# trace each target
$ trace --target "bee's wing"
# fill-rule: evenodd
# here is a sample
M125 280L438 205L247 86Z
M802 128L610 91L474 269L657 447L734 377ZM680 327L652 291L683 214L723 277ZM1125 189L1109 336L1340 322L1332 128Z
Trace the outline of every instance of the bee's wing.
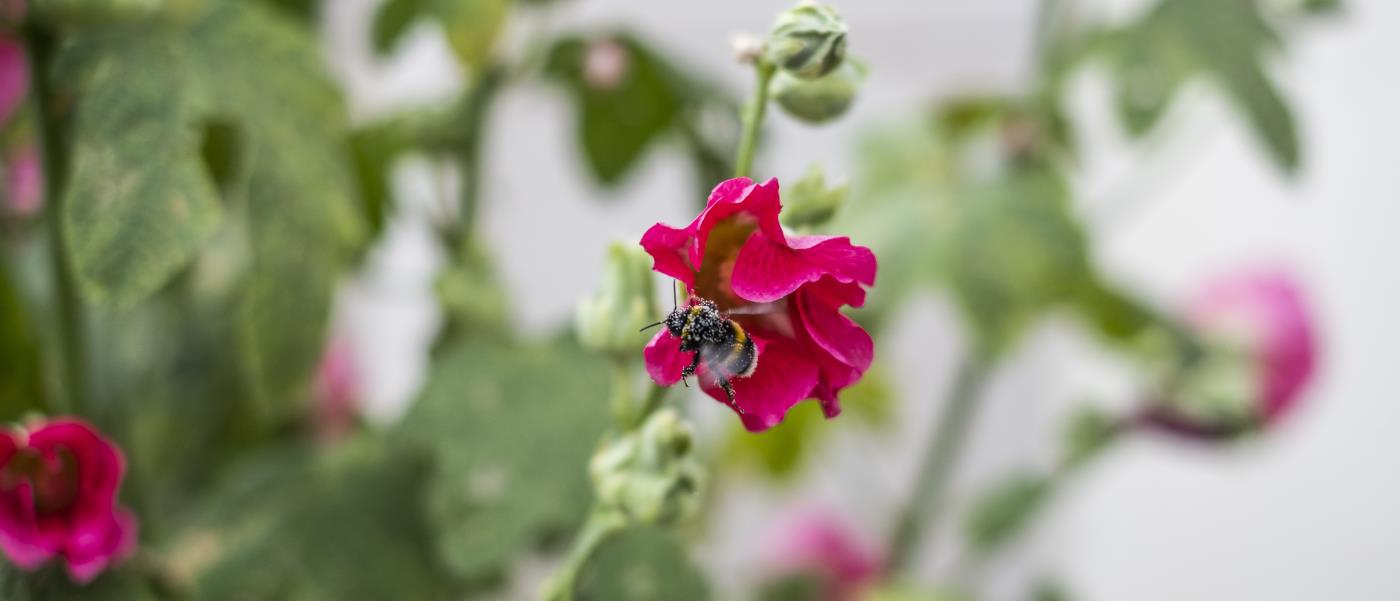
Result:
M738 376L744 366L736 365L737 353L732 345L711 343L703 345L699 350L701 361L706 369L708 375L718 383L721 379L728 380Z

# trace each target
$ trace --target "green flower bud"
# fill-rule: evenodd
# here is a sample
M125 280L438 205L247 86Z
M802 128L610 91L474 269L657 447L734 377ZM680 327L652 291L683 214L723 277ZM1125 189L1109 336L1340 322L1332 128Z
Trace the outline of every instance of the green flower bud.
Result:
M614 243L609 248L602 279L596 294L580 303L577 309L575 326L579 341L587 348L603 352L618 353L634 352L644 345L649 335L639 330L658 318L658 310L654 300L651 260L647 254L635 246Z
M854 100L858 89L865 76L865 70L854 61L845 61L832 72L814 79L804 79L783 71L777 72L770 85L770 94L789 115L811 124L821 124L835 119L846 113Z
M794 228L814 227L822 225L829 221L844 202L849 188L845 185L828 188L825 181L825 176L821 166L813 163L802 177L784 191L784 207L780 217L783 225Z
M769 34L766 46L766 59L780 69L797 77L810 79L820 77L834 71L844 61L847 26L831 7L812 3L802 3L780 15Z
M637 522L666 525L673 524L697 513L704 472L691 453L693 435L690 429L673 409L664 409L651 416L638 431L629 433L608 442L592 458L589 470L598 501L604 508L617 511Z

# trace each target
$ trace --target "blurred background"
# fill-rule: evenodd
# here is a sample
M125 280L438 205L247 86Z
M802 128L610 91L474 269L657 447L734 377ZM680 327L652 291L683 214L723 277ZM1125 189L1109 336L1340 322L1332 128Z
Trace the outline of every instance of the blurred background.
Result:
M1087 404L1108 412L1131 412L1153 383L1137 355L1108 342L1071 309L1038 310L991 367L932 537L917 542L905 578L912 588L956 594L878 598L1020 600L1052 584L1067 599L1090 601L1400 599L1400 573L1390 563L1400 555L1400 397L1388 381L1400 324L1400 277L1387 260L1400 254L1398 184L1389 142L1400 138L1399 4L1385 0L1347 0L1343 3L1255 0L1280 42L1259 53L1262 72L1286 101L1296 135L1296 156L1255 121L1220 84L1189 77L1151 125L1133 133L1119 114L1124 74L1108 61L1089 61L1063 72L1057 111L1072 122L1073 159L1057 164L1067 183L1066 212L1082 229L1094 279L1158 314L1182 315L1205 281L1255 265L1292 273L1310 311L1318 361L1288 418L1227 443L1204 442L1161 434L1125 437L1059 485L1016 540L994 554L973 553L961 533L980 496L1012 471L1055 468L1066 417ZM674 390L671 397L697 425L697 452L713 470L702 520L680 531L715 600L757 598L751 592L772 576L774 526L803 511L833 516L867 547L880 548L914 490L920 463L954 377L979 335L946 285L913 280L898 264L901 219L937 238L941 232L898 199L923 180L916 133L959 99L1035 97L1044 82L1046 6L1069 5L1057 19L1124 29L1130 48L1150 34L1131 27L1158 4L1151 0L860 0L835 4L849 28L849 53L869 67L854 104L840 120L816 127L770 109L756 160L755 179L778 178L787 191L817 163L829 182L850 183L848 202L822 230L874 248L882 262L870 309L859 318L875 333L878 360L843 417L825 422L804 414L765 434L744 434L727 408L696 390ZM601 182L576 141L576 99L546 77L523 77L503 88L481 130L474 244L488 250L505 297L504 329L524 338L546 339L572 327L578 305L598 288L612 242L635 243L652 223L688 224L711 183L698 182L690 139L662 135L616 178ZM354 367L355 400L370 432L395 432L431 387L435 355L447 332L465 327L446 314L442 278L454 262L439 225L464 186L457 160L429 152L407 152L386 173L392 203L376 236L336 279L326 334ZM735 61L730 41L737 34L763 35L790 2L775 0L691 2L563 0L507 20L500 42L507 54L529 56L539 40L624 30L714 95L713 112L736 111L752 87L752 69ZM457 101L478 81L438 23L424 18L405 26L390 53L375 50L380 0L333 0L312 7L307 25L356 129ZM483 587L450 598L528 599L558 567L568 528L543 548L519 553ZM177 519L152 546L178 563L209 549ZM732 114L695 119L728 158L737 123ZM285 587L226 598L335 598L322 589ZM170 569L206 585L254 565L234 563L212 576L200 576L200 558ZM973 172L1005 158L972 142L964 165ZM11 255L23 274L44 270L22 250ZM5 228L12 249L28 243L25 229ZM668 283L658 273L653 284L663 311ZM556 378L563 388L576 376L560 364ZM142 430L113 433L128 448ZM912 157L907 176L898 175L897 157ZM566 470L582 473L589 458L580 455ZM1215 13L1203 8L1200 27L1213 27ZM138 481L143 468L139 449L131 467ZM1221 82L1259 75L1226 71Z
M1051 509L1028 547L996 565L990 599L1010 599L1043 572L1060 572L1082 599L1388 599L1400 596L1400 575L1387 567L1400 550L1400 520L1391 514L1400 497L1393 460L1400 452L1400 399L1387 383L1391 344L1400 330L1386 310L1400 301L1400 281L1384 263L1398 251L1390 230L1400 219L1386 145L1400 130L1390 108L1400 101L1400 76L1388 63L1399 50L1400 6L1381 0L1356 0L1338 13L1291 34L1288 51L1271 66L1295 108L1305 159L1297 174L1282 173L1259 150L1248 129L1220 96L1193 86L1167 116L1171 130L1148 153L1133 149L1114 120L1105 72L1091 69L1074 77L1071 112L1079 118L1083 167L1074 176L1079 214L1094 241L1094 260L1112 279L1165 307L1181 304L1196 282L1240 264L1285 263L1304 277L1323 335L1321 367L1296 418L1256 444L1221 452L1161 440L1134 440L1107 459ZM657 152L616 190L597 190L574 153L566 101L545 88L509 93L492 128L486 235L497 250L523 329L545 330L571 317L576 297L560 291L590 290L610 240L633 240L655 221L685 224L695 203L682 156ZM851 49L872 67L853 110L841 122L814 129L781 114L772 116L758 172L792 180L817 161L837 180L851 177L865 132L915 117L936 98L971 92L1013 92L1029 86L1037 2L1018 0L951 2L862 1L837 6L850 25ZM720 580L752 578L764 526L793 502L834 508L870 533L880 532L910 488L919 450L956 363L964 333L946 299L929 292L902 310L880 348L902 398L893 430L870 433L833 421L834 441L791 487L741 486L720 498L724 518L701 558ZM997 371L956 486L964 498L1005 469L1048 454L1059 415L1082 398L1122 399L1131 388L1123 364L1094 347L1072 324L1052 319L1040 326ZM373 259L369 273L343 290L339 321L352 331L358 357L367 365L367 401L376 419L393 420L425 377L422 349L435 331L430 289L436 259L421 225L406 214ZM655 3L590 0L563 6L556 20L570 27L626 25L738 93L751 79L727 51L732 34L761 32L786 2ZM369 115L453 93L462 85L445 41L429 27L416 29L398 57L376 61L362 33L374 15L375 1L337 1L325 14L326 46L356 114ZM1128 19L1148 3L1119 0L1076 3L1104 20ZM407 165L394 185L430 196L436 175L430 165ZM728 424L728 410L694 393L695 411L715 427Z

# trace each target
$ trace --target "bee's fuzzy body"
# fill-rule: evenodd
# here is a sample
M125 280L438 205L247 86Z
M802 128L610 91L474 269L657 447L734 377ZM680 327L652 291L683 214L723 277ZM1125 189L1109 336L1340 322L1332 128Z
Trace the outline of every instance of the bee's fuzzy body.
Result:
M723 315L712 301L700 299L684 307L679 307L671 312L662 323L672 335L680 339L682 352L693 352L694 356L691 363L682 370L683 378L693 375L703 360L708 372L726 392L731 404L735 403L731 378L752 376L757 366L758 353L754 340L739 323Z

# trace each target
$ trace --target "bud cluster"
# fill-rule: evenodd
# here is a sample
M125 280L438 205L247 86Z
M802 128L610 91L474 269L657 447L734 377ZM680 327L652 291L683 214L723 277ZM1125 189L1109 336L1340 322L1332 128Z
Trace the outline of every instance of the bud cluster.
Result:
M843 115L852 103L865 74L861 65L846 58L846 24L830 6L804 2L780 15L768 35L764 59L777 70L770 84L770 93L785 111L798 119L815 124L827 122Z
M703 483L703 469L692 453L693 436L690 428L674 409L663 409L652 415L638 430L624 434L604 444L591 460L589 470L599 504L606 509L619 512L636 522L665 525L676 523L695 513L699 505Z

